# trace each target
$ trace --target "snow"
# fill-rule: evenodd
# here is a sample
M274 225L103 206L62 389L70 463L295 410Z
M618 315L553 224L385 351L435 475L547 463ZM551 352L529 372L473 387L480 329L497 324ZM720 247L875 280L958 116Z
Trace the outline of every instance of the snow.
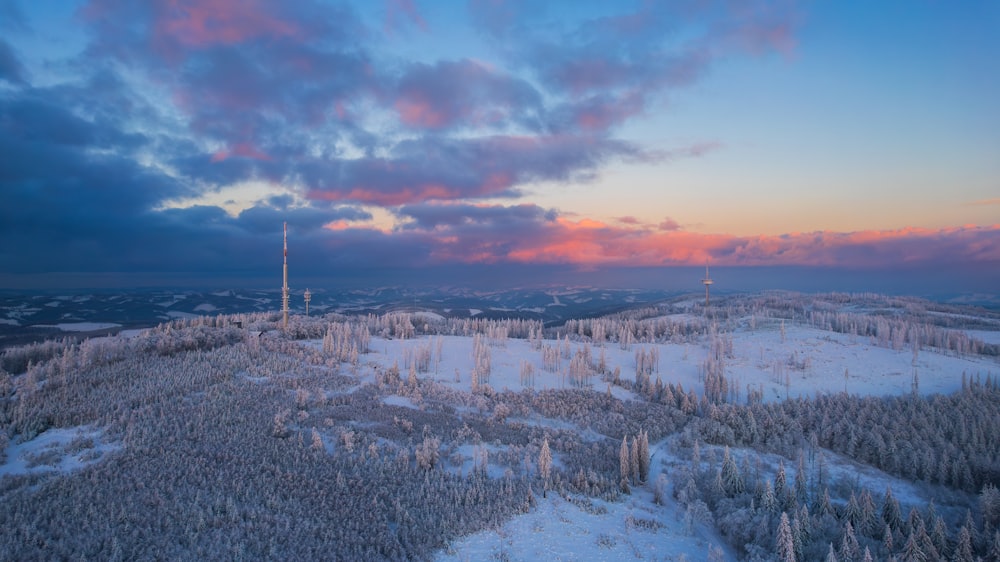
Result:
M483 311L479 309L471 308L470 307L469 312L470 316L475 316L482 313Z
M968 336L975 339L989 344L1000 345L1000 331L982 330L965 330Z
M218 310L216 306L209 303L204 303L196 306L193 310L196 312L212 312Z
M120 448L120 444L102 442L103 433L101 429L90 426L80 426L67 428L50 429L25 442L17 443L11 441L6 450L6 462L0 466L0 477L5 475L32 474L46 472L68 472L82 468L103 458L109 453Z
M551 492L543 499L541 489L534 490L536 506L493 529L462 537L438 553L437 560L621 560L642 559L707 560L711 548L721 549L724 559L737 559L735 554L713 528L686 521L685 509L671 497L671 476L687 461L671 453L673 436L652 446L651 482L662 472L668 478L665 505L653 504L652 484L637 486L617 503ZM875 345L869 338L837 333L786 322L783 335L780 323L758 319L755 329L744 326L724 335L732 338L732 354L725 359L725 375L741 389L740 403L744 400L747 385L763 388L765 402L785 399L785 382L776 380L775 365L779 363L788 375L787 395L793 397L845 391L859 395L895 395L911 393L912 373L917 369L920 394L949 393L960 390L962 373L998 373L1000 362L983 356L963 356L930 348L920 349L914 362L912 347L896 350ZM359 382L374 381L374 372L397 363L404 378L409 374L406 360L419 347L429 348L432 354L430 371L416 375L461 392L472 392L473 338L461 336L426 336L408 340L373 337L370 343L371 352L360 357ZM707 337L686 342L631 345L627 350L615 343L599 345L570 341L571 355L588 345L595 364L603 352L609 373L619 368L623 380L634 380L636 351L656 348L659 355L658 371L652 377L702 393L703 384L698 377L707 353ZM565 372L570 361L562 358L557 373L543 370L542 352L526 340L508 339L491 345L489 385L497 391L526 389L519 377L524 360L534 367L534 390L570 387ZM889 487L904 508L926 505L932 498L919 486L825 449L823 455L830 484L842 488L854 486L868 489L876 499ZM730 453L740 462L748 454L764 473L772 478L782 462L789 482L795 480L796 462L753 450L734 448ZM464 444L441 454L444 469L465 475L476 468L476 445ZM580 431L585 440L605 438L591 430L585 430L563 420L510 416L506 424ZM394 395L383 398L385 404L418 409L410 398ZM630 390L610 384L611 393L623 400L638 399ZM596 392L607 392L610 385L595 374L588 385ZM504 478L505 467L491 463L486 470L491 478ZM706 456L711 448L720 460L721 449L702 444ZM969 334L987 341L993 332ZM496 446L479 443L492 455ZM554 340L544 340L543 346L562 345ZM816 470L807 460L806 471Z
M107 329L119 327L122 324L102 322L73 322L75 323L43 324L34 325L33 327L42 328L55 328L65 332L83 332Z
M190 319L199 318L201 315L196 314L178 311L166 311L166 316L176 319Z
M550 491L544 499L540 489L534 493L538 505L527 513L514 517L498 529L485 531L464 537L448 546L435 560L441 561L490 560L534 561L538 560L581 561L663 559L681 560L682 554L692 561L707 560L710 546L722 548L728 559L736 559L722 540L707 529L696 525L690 534L685 531L683 513L678 505L656 506L650 493L642 489L618 503L579 497L562 497Z
M419 408L410 398L396 395L391 395L383 398L382 402L387 405L391 405L403 407L418 410Z
M0 324L10 325L14 326L18 326L20 325L17 320L6 318L0 318Z
M411 316L415 319L423 320L425 322L441 322L445 320L445 317L437 313L432 312L428 311L419 311L411 314Z
M740 401L744 401L747 386L764 389L764 401L783 400L786 394L784 377L775 377L775 365L779 364L788 377L787 395L793 398L845 391L844 371L848 372L846 386L848 393L860 395L898 395L910 392L914 367L918 372L920 394L950 393L961 389L962 372L970 375L1000 372L1000 363L985 357L947 354L932 348L920 349L914 366L912 349L895 350L874 345L866 338L830 332L786 323L784 339L777 327L760 327L753 330L741 328L733 333L733 355L725 360L725 375L740 391ZM431 345L432 357L430 373L417 373L418 378L429 378L457 390L471 392L472 338L459 336L433 336L406 340L372 337L370 345L372 352L360 358L369 369L390 367L397 361L403 378L407 376L406 353L420 346ZM659 369L651 377L702 393L703 386L699 374L707 353L703 342L681 343L635 344L624 350L616 343L590 344L593 361L598 361L603 348L608 371L619 369L622 380L635 380L635 351L656 348L659 353ZM522 360L533 364L535 390L571 388L566 373L570 361L562 358L558 372L544 371L541 351L532 349L528 340L508 339L501 345L491 347L491 372L488 383L495 390L519 391L527 387L521 384L520 371ZM609 384L596 375L590 378L589 388L601 392L607 392ZM612 385L611 392L617 398L627 400L636 398L628 389ZM570 341L572 355L589 344ZM807 363L806 368L798 369L788 364L793 355L799 364ZM439 339L442 351L439 364L436 347ZM545 340L543 345L556 346L555 340ZM319 346L322 342L314 341L309 346Z

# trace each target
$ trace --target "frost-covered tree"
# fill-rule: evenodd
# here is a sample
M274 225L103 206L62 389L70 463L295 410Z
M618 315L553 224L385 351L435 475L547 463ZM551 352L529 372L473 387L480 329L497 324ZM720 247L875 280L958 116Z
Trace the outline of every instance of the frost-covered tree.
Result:
M541 446L538 462L539 475L547 482L549 481L552 464L552 456L547 438L545 438Z
M621 480L625 483L627 483L632 474L631 465L631 457L628 442L628 437L624 436L619 451L619 464Z
M650 467L650 456L648 436L648 431L641 431L638 435L638 450L637 454L638 460L638 477L641 482L647 482L648 480Z
M721 478L724 492L728 495L732 496L742 493L745 488L743 480L735 461L731 455L729 447L727 445L724 450L724 455L721 470Z
M796 551L792 532L787 513L782 511L775 541L775 548L780 562L795 562L796 558Z
M318 451L322 451L324 448L323 442L320 434L316 427L312 427L311 434L311 445L312 449Z

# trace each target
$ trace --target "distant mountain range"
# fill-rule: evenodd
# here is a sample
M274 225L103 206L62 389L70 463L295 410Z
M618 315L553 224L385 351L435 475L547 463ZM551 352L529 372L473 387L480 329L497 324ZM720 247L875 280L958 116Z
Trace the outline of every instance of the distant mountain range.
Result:
M242 289L210 291L167 290L73 294L0 294L0 348L63 335L78 337L114 333L123 329L149 327L172 320L197 316L259 312L279 312L281 307L281 291L249 290ZM311 290L310 314L379 314L395 311L429 311L450 318L513 318L539 320L548 325L557 325L569 319L601 315L677 297L679 293L638 289L601 289L588 287L483 291L460 288L424 290L395 287L381 287L361 290ZM290 308L294 314L306 314L302 290L292 293Z
M280 312L281 290L164 290L102 291L83 293L27 293L0 292L0 348L56 337L87 337L115 333L121 330L147 327L183 318L257 312ZM570 319L599 316L651 304L688 299L700 302L704 293L646 289L575 287L524 288L487 291L458 287L423 289L388 286L363 289L311 290L310 315L336 313L349 315L415 311L433 312L447 318L522 319L538 320L549 326L559 325ZM995 298L983 294L946 299L951 303L1000 308ZM292 314L306 314L302 290L291 294ZM722 292L716 298L727 298Z

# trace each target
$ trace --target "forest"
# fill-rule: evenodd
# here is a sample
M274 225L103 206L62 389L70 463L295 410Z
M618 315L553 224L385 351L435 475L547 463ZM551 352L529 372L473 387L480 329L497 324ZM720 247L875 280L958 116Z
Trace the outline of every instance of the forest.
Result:
M930 353L997 366L998 344L974 337L974 330L1000 330L996 313L909 299L872 295L803 295L776 293L727 299L708 310L691 303L664 303L548 327L531 320L450 319L423 313L294 316L286 329L272 312L181 319L132 334L78 341L56 340L7 349L0 358L0 523L0 559L305 559L406 560L435 558L466 535L498 527L553 495L594 511L645 490L658 505L679 505L688 532L706 529L741 560L1000 560L1000 381L989 371L946 373L958 382L953 393L928 393L925 358ZM760 358L771 382L750 382L733 374L743 336L765 332L776 341L804 329L818 330L913 358L906 391L884 396L856 386L845 372L843 390L789 396L789 386L807 384L806 356ZM670 348L698 363L697 385L673 379ZM874 481L832 469L834 459L885 476ZM905 492L871 483L905 482ZM657 520L632 520L633 526L663 526ZM724 556L716 548L705 548L709 560Z

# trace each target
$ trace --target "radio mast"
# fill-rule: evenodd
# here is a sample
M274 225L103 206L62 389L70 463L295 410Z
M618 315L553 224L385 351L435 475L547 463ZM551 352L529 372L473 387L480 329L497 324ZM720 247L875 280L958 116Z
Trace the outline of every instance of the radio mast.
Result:
M709 305L709 290L711 285L713 284L713 280L710 278L708 265L706 263L706 273L705 278L701 281L705 285L706 293L705 307L707 308Z
M287 221L284 224L284 252L283 275L282 302L283 325L287 330L289 311L289 298L288 275L287 252Z

